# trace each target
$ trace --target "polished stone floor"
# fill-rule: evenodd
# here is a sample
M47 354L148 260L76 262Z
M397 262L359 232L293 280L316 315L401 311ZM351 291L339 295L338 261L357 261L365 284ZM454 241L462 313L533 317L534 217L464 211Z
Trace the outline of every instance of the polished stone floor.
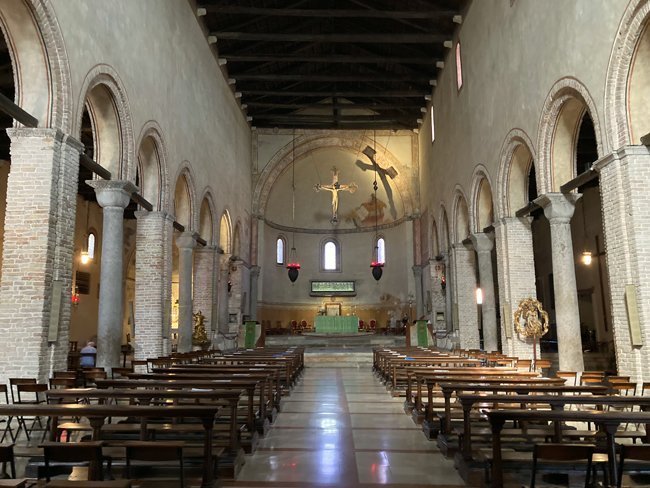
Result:
M224 484L233 487L291 487L329 486L359 488L380 485L415 488L422 487L464 486L451 461L441 456L434 442L427 441L420 430L402 410L402 400L392 398L369 369L347 368L308 368L291 395L283 400L283 407L268 435L262 440L255 454L248 456L237 481Z

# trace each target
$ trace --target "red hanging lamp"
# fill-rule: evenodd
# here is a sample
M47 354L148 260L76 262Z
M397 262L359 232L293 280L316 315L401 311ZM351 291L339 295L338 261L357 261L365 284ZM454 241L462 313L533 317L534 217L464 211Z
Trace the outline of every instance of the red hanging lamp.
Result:
M383 268L384 264L382 258L381 260L379 255L378 234L378 215L377 192L378 188L377 179L377 164L375 158L370 158L373 164L375 174L374 175L373 189L374 193L375 217L375 227L374 244L372 260L370 265L373 278L377 281L381 279L383 272ZM376 135L373 132L373 145L376 146ZM374 149L376 155L376 147Z
M292 284L297 280L301 266L298 259L295 244L295 231L292 231L292 246L287 261L286 267L288 271L288 276ZM295 131L294 129L292 144L292 225L295 229Z

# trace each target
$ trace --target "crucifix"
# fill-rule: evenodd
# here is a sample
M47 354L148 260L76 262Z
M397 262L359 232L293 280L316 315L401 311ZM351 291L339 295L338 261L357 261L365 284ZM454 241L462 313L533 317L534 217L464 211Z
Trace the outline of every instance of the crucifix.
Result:
M346 191L353 193L356 191L357 187L356 183L344 184L340 184L338 178L339 172L337 168L333 166L332 171L332 183L329 185L322 185L318 182L314 187L315 191L318 192L322 189L332 192L332 217L331 222L334 224L338 223L338 212L339 192Z
M395 220L397 217L397 212L394 201L392 189L388 181L388 177L394 180L398 173L396 169L392 166L387 168L383 168L377 163L375 158L376 152L372 147L368 146L361 152L372 162L372 166L359 160L356 161L356 165L364 171L368 170L372 171L376 170L381 180L387 195L391 215Z

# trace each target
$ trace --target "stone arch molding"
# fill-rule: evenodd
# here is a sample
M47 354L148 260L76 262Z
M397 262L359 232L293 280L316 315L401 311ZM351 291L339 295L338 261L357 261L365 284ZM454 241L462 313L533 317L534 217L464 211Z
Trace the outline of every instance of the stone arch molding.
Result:
M520 146L524 146L531 153L533 160L533 164L535 167L537 187L541 189L544 186L540 180L543 176L541 171L538 168L537 155L532 141L526 132L516 127L509 132L504 141L500 154L495 201L495 219L498 218L510 217L514 211L519 209L510 209L510 182L514 153Z
M593 122L597 143L598 156L602 156L605 152L602 125L594 101L586 87L578 79L571 77L566 77L557 81L551 89L544 103L540 118L537 147L538 160L536 168L537 170L538 194L554 191L559 191L559 188L553 188L553 179L554 171L552 157L552 152L558 120L565 103L572 99L583 103Z
M70 121L72 93L68 61L63 38L50 0L0 0L0 28L6 39L10 52L16 90L15 102L25 110L38 119L40 127L49 127L58 128L66 133L70 133Z
M465 192L460 185L456 185L452 207L453 211L452 220L452 227L451 231L453 243L460 243L469 235L459 235L458 227L459 225L459 212L461 211L460 204L464 201L466 207L469 232L471 232L471 221L469 203Z
M167 148L162 135L162 129L156 121L150 120L145 123L141 130L135 147L138 152L143 142L147 137L151 137L155 144L158 153L158 157L160 177L160 193L159 198L162 211L169 212L169 190L168 153ZM133 181L135 181L136 170L135 167L128 171L133 177ZM137 164L137 158L133 158L133 164ZM151 202L156 208L154 202Z
M208 243L208 245L217 245L219 242L219 226L217 220L218 213L217 212L215 202L213 197L214 193L211 187L208 184L204 189L199 200L198 199L199 205L198 209L199 215L199 230L201 225L200 218L201 207L202 207L204 201L207 201L211 216L211 239ZM206 236L200 236L204 238Z
M472 179L471 194L471 201L468 205L471 232L482 232L482 230L479 226L479 211L481 186L484 181L488 184L492 197L491 201L493 217L493 221L495 215L494 194L492 180L486 167L481 164L479 164L475 167Z
M327 148L338 148L357 154L366 146L375 144L377 152L376 159L380 167L393 166L399 170L399 174L393 181L403 200L405 215L411 215L414 211L414 204L407 177L408 168L385 147L364 134L352 136L324 135L305 135L295 138L295 159L297 160L307 156L316 150ZM254 190L253 199L254 213L258 215L264 215L271 190L276 181L293 160L292 143L290 142L274 155L264 169Z
M181 223L186 225L186 231L195 231L198 227L199 222L198 221L199 218L197 208L196 189L193 174L191 170L191 164L187 161L183 161L177 171L174 181L174 191L170 192L170 200L168 204L170 209L173 208L173 199L175 194L176 186L178 183L180 178L185 178L185 182L187 186L187 190L189 194L190 212L189 223Z
M637 44L650 18L650 0L631 0L622 18L613 46L608 67L605 90L604 108L607 116L605 121L610 149L615 150L632 143L631 134L628 118L628 82Z
M112 174L113 179L118 179L135 181L135 153L134 134L130 106L124 85L114 68L106 64L98 64L89 71L84 80L80 92L80 96L78 100L73 134L79 139L82 117L86 100L93 89L100 85L107 89L112 98L114 104L120 132L120 153L119 174Z
M444 202L441 201L439 207L438 216L436 220L438 224L438 228L439 244L441 252L447 252L451 244L452 238L450 234L448 215Z

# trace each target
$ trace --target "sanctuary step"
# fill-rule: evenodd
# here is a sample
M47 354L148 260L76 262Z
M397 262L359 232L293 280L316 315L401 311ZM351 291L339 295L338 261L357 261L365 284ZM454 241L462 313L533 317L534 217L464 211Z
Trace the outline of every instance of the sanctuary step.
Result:
M266 336L265 342L267 346L302 346L306 348L308 353L308 348L335 348L340 349L364 347L367 352L371 352L373 347L404 347L406 340L404 336L400 336L373 334L354 334L350 335L336 334L317 334L312 333L308 334L291 335L273 336Z
M306 367L329 368L372 368L373 353L364 349L366 348L350 348L346 350L336 350L332 348L326 349L318 349L314 348L305 351L304 359Z

